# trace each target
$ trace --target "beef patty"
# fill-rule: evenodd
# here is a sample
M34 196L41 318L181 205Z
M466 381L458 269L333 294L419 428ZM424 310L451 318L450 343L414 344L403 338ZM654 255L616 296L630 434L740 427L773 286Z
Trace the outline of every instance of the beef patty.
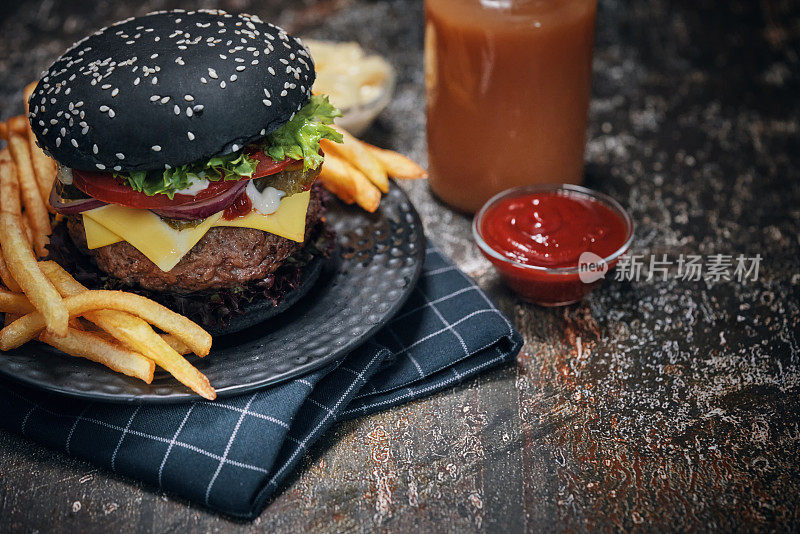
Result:
M85 231L81 217L70 217L68 221L68 230L73 240L81 249L94 257L100 269L130 285L138 285L149 290L187 292L231 287L262 278L276 270L290 256L303 248L304 244L255 229L231 227L216 227L207 232L173 269L167 272L161 270L138 250L125 241L91 250L87 249ZM318 189L313 187L306 219L305 236L306 240L322 215L323 209Z

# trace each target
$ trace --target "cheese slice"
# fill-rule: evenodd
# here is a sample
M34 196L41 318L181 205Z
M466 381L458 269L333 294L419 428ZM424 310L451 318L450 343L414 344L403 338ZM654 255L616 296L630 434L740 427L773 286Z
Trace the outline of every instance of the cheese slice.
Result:
M197 226L178 230L168 225L157 215L150 211L114 205L108 205L84 212L83 218L88 248L93 249L123 241L128 242L164 271L170 271L192 247L212 228L216 226L243 227L256 229L271 233L299 242L304 240L306 215L311 192L302 192L283 199L278 210L271 215L263 215L254 210L250 214L229 221L222 218L222 213L213 214Z
M298 242L303 242L305 237L305 221L310 198L310 192L306 191L283 198L277 211L269 215L263 215L254 209L247 215L230 220L222 219L216 222L214 226L222 226L251 228L274 234Z

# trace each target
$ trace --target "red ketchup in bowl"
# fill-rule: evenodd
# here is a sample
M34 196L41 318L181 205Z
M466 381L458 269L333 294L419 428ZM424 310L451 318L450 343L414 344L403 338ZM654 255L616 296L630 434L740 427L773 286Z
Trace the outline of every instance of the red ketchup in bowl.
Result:
M629 248L633 235L633 221L617 202L607 196L579 186L565 185L536 185L510 189L490 199L476 216L473 225L473 233L482 252L496 267L510 287L524 299L545 306L557 306L576 302L601 283L603 277Z

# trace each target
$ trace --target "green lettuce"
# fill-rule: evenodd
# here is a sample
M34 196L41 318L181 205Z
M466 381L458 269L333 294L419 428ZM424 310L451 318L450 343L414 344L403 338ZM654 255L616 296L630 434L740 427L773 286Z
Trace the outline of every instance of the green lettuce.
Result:
M319 153L319 143L323 138L339 143L343 141L342 134L329 125L333 123L335 117L341 116L341 112L330 103L327 96L313 95L308 103L296 113L293 118L274 132L268 135L265 141L264 148L265 153L275 160L280 161L287 158L298 160L302 159L304 163L303 170L316 169L323 161L323 157Z
M321 139L328 139L337 143L342 143L342 135L330 126L335 117L342 115L329 101L327 97L313 95L307 104L299 110L291 120L266 137L261 148L274 160L281 161L286 158L304 161L303 170L316 169L323 162L323 158L319 153L319 143ZM206 161L192 163L161 171L136 171L128 173L114 173L115 177L122 179L134 190L150 196L163 193L172 199L176 192L189 186L196 181L205 179L210 181L227 180L236 180L253 177L258 161L245 154L244 149L224 156L216 156Z
M228 180L235 180L252 177L258 162L241 151L222 156L216 156L204 162L197 162L168 169L162 172L146 171L135 171L127 174L115 173L115 177L124 179L129 186L136 191L144 193L149 196L165 193L171 200L176 192L189 186L196 181L203 180L217 181L221 179Z

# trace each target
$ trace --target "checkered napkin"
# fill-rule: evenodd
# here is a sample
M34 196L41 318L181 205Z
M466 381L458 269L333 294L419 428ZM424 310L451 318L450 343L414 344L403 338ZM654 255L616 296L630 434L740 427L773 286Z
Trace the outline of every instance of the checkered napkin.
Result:
M87 402L44 393L4 381L0 383L0 424L4 427L118 473L184 497L224 513L243 518L254 518L319 436L335 422L375 412L446 388L515 357L521 348L521 336L472 281L434 249L428 249L422 278L399 315L372 339L338 363L283 384L238 397L176 405L124 405Z

